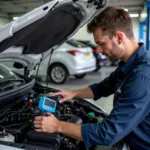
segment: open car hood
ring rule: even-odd
[[[108,0],[54,0],[26,14],[14,21],[10,23],[5,25],[0,31],[0,61],[9,60],[16,60],[20,62],[23,62],[25,66],[27,66],[30,72],[36,65],[40,63],[42,56],[42,54],[48,50],[56,49],[59,46],[73,35],[86,23],[104,7],[106,6]]]

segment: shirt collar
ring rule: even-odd
[[[146,50],[144,44],[143,43],[139,43],[139,47],[140,46],[138,50],[134,53],[128,61],[129,62],[124,63],[126,62],[121,61],[119,64],[119,66],[123,74],[126,75],[130,70],[131,69],[133,68],[136,62],[137,58],[138,58],[143,55]]]

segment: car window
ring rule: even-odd
[[[0,81],[8,79],[18,79],[17,75],[16,75],[10,70],[2,64],[0,62]]]
[[[84,48],[88,46],[76,40],[71,39],[73,40],[68,40],[67,43],[75,47],[80,48]]]
[[[97,47],[96,44],[90,43],[92,42],[87,42],[87,46],[88,45],[93,48],[96,48]]]

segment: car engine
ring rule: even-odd
[[[43,112],[39,110],[38,106],[39,100],[40,97],[44,95],[45,96],[49,97],[49,93],[53,93],[57,91],[57,90],[38,85],[35,84],[33,88],[29,90],[26,94],[22,96],[22,99],[17,101],[13,106],[9,107],[3,111],[0,115],[0,145],[2,141],[4,144],[27,149],[35,149],[42,150],[46,149],[53,150],[75,150],[82,149],[82,150],[86,149],[83,142],[63,135],[58,133],[54,133],[52,134],[43,132],[41,133],[34,131],[34,123],[33,123],[35,116],[38,116],[43,115]],[[104,119],[103,118],[107,116],[103,111],[93,105],[82,99],[74,99],[72,100],[67,102],[61,103],[57,102],[56,112],[53,114],[60,120],[65,121],[77,124],[94,123],[95,123]],[[95,150],[95,147],[90,148]]]

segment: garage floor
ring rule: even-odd
[[[115,67],[103,67],[97,72],[88,73],[86,77],[85,75],[85,78],[81,79],[75,79],[74,77],[70,77],[66,83],[61,85],[57,85],[55,84],[49,83],[49,86],[54,87],[59,89],[68,90],[72,90],[86,87],[91,84],[98,82],[102,80],[106,77],[117,68]],[[102,98],[96,101],[96,103],[102,107],[103,109],[109,113],[111,111],[112,107],[112,105],[113,95],[110,96],[106,98]]]

